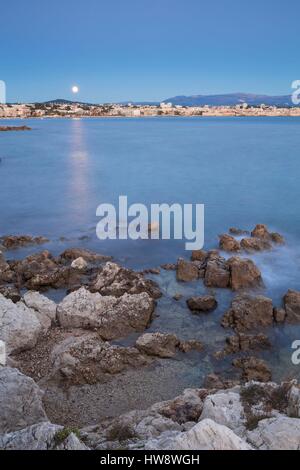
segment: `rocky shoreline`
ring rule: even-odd
[[[257,225],[251,233],[234,228],[219,237],[219,249],[193,252],[190,260],[179,258],[177,262],[142,272],[137,272],[123,267],[109,257],[81,248],[69,248],[56,257],[46,249],[17,260],[6,259],[5,251],[48,242],[45,237],[15,236],[0,236],[0,351],[5,359],[0,367],[0,449],[268,449],[297,449],[300,442],[300,389],[294,379],[278,384],[272,383],[272,372],[261,354],[273,347],[268,332],[275,326],[300,324],[300,292],[291,289],[284,295],[281,305],[274,305],[273,300],[262,295],[264,280],[260,270],[249,257],[249,253],[271,250],[286,243],[280,234],[269,232],[265,225]],[[217,290],[229,290],[233,294],[230,307],[220,317],[219,324],[228,333],[222,347],[211,350],[197,336],[188,338],[180,331],[152,331],[150,327],[158,313],[157,305],[167,294],[153,278],[162,271],[173,273],[181,287],[200,282],[206,290],[204,295],[173,294],[173,302],[185,304],[185,310],[196,319],[210,315],[218,306]],[[230,371],[223,376],[211,371],[199,388],[188,388],[174,399],[154,402],[147,384],[156,379],[158,390],[160,373],[173,375],[187,357],[201,362],[208,353],[216,363],[225,360],[231,362]],[[93,419],[72,418],[72,426],[61,424],[68,421],[68,407],[72,406],[71,395],[81,402],[82,414],[86,413],[83,392],[99,403]],[[131,396],[130,380],[140,382],[140,395],[145,395],[144,406]],[[48,291],[61,289],[65,294],[59,303],[49,299]],[[113,405],[118,393],[123,400],[122,407]],[[104,413],[115,407],[115,416]]]

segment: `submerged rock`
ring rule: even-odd
[[[18,248],[24,246],[35,244],[43,244],[48,242],[50,241],[46,238],[41,236],[35,237],[30,236],[26,235],[19,235],[15,236],[11,235],[6,236],[0,237],[0,240],[3,246],[7,249],[13,249]]]
[[[226,338],[226,346],[224,350],[224,354],[230,354],[252,350],[266,349],[271,346],[270,342],[267,336],[261,333],[256,335],[252,335],[241,333],[234,335]]]
[[[135,331],[143,331],[149,324],[151,320],[155,305],[153,299],[145,292],[138,294],[131,295],[126,293],[120,297],[104,296],[98,293],[92,293],[83,287],[78,290],[66,296],[57,308],[58,319],[61,326],[66,327],[81,328],[90,329],[97,328],[101,337],[108,340],[123,337]]]
[[[246,251],[251,253],[252,252],[268,250],[272,249],[272,245],[269,240],[253,237],[251,238],[243,238],[241,241],[241,248],[242,248]]]
[[[195,311],[201,312],[205,312],[214,310],[217,306],[217,302],[214,296],[209,295],[205,295],[203,296],[193,297],[187,300],[187,304],[190,310]]]
[[[136,343],[137,349],[146,354],[152,356],[156,356],[166,358],[170,357],[174,357],[176,353],[176,348],[179,344],[179,340],[176,335],[172,334],[165,334],[157,332],[155,333],[146,333],[139,337]]]

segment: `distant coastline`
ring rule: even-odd
[[[181,116],[190,117],[194,116],[213,117],[240,117],[244,116],[249,117],[253,116],[256,117],[300,117],[300,107],[285,107],[271,106],[262,104],[259,106],[251,106],[246,103],[236,105],[208,106],[210,105],[198,106],[191,106],[175,105],[171,103],[160,103],[159,105],[115,104],[106,104],[92,105],[80,103],[66,102],[48,102],[46,103],[22,104],[4,104],[0,105],[0,119],[33,118],[73,118],[96,117],[134,117]]]

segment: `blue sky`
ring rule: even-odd
[[[59,98],[72,99],[71,86],[77,84],[80,88],[78,100],[94,102],[103,102],[129,100],[161,100],[174,95],[223,93],[240,91],[271,94],[289,94],[291,81],[300,78],[299,54],[300,36],[299,32],[300,0],[70,0],[16,0],[9,2],[0,2],[0,79],[7,81],[7,101],[35,101]]]

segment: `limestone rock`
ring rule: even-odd
[[[176,335],[172,334],[165,334],[157,332],[155,333],[146,333],[139,337],[136,342],[136,347],[142,352],[148,355],[153,356],[164,357],[166,358],[175,356],[176,352],[176,348],[179,344],[179,341]]]
[[[139,294],[145,292],[155,299],[159,298],[161,296],[161,292],[157,283],[149,279],[146,279],[143,274],[135,272],[129,269],[124,268],[115,263],[107,262],[103,267],[92,284],[91,284],[89,288],[91,292],[98,292],[104,295],[111,295],[119,297],[126,293],[131,294]]]
[[[247,440],[257,448],[261,450],[299,450],[300,440],[300,420],[297,418],[292,418],[278,415],[279,416],[262,420],[258,423],[258,427],[254,430],[247,433]]]
[[[88,265],[87,261],[82,257],[79,257],[72,261],[71,266],[74,269],[76,269],[80,271],[85,271],[87,269]]]
[[[0,367],[0,435],[22,429],[33,424],[47,421],[47,417],[44,410],[42,402],[42,392],[36,383],[30,378],[24,375],[16,369],[8,367]]]
[[[123,337],[135,331],[142,331],[147,327],[151,320],[154,309],[154,301],[146,292],[134,295],[125,294],[118,298],[111,296],[103,296],[98,293],[92,293],[83,287],[78,290],[66,296],[57,308],[57,314],[60,325],[64,327],[83,328],[90,329],[97,328],[102,338],[107,339],[113,339]]]
[[[6,344],[8,354],[17,353],[34,347],[42,330],[41,322],[37,318],[34,311],[26,306],[23,302],[14,303],[0,294],[0,339],[4,341]]]
[[[35,424],[19,431],[13,432],[0,436],[0,449],[3,450],[79,450],[89,450],[70,429],[65,428],[64,427],[46,422],[39,424]]]
[[[57,306],[55,302],[49,299],[36,291],[29,291],[24,294],[23,300],[26,306],[32,309],[35,313],[42,326],[44,332],[48,331],[52,324],[54,324],[56,320],[56,314]]]

